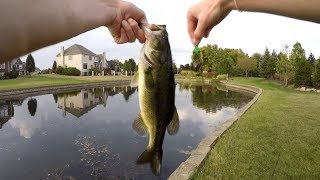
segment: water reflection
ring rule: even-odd
[[[128,101],[131,95],[135,92],[136,88],[132,88],[127,86],[125,87],[105,87],[86,89],[75,91],[59,93],[60,94],[53,94],[54,99],[57,104],[58,104],[58,108],[62,110],[64,117],[68,113],[72,114],[73,115],[78,118],[86,114],[97,106],[99,105],[103,105],[103,107],[107,107],[107,100],[109,96],[113,96],[117,94],[122,93],[125,100]]]
[[[230,91],[226,86],[219,84],[212,85],[212,84],[187,83],[181,83],[179,89],[181,91],[191,91],[192,101],[193,105],[208,112],[216,113],[218,111],[225,107],[230,107],[238,109],[251,100],[254,95],[253,93],[247,92],[242,92],[242,93],[247,95],[239,95],[239,92],[234,91]]]
[[[21,99],[17,99],[1,101],[0,99],[0,129],[2,128],[4,124],[10,120],[14,115],[14,106],[21,106],[23,103],[24,99],[23,98]]]
[[[30,98],[28,101],[28,109],[31,116],[35,116],[37,108],[37,100],[33,98]]]
[[[213,131],[236,113],[238,109],[251,100],[252,96],[242,93],[231,91],[224,87],[194,84],[177,84],[175,97],[171,99],[169,105],[161,108],[168,109],[163,117],[168,117],[175,113],[177,117],[160,119],[152,118],[141,119],[142,114],[138,106],[138,89],[127,87],[104,87],[85,89],[38,96],[7,100],[0,100],[0,179],[113,179],[167,179],[177,166],[188,158],[189,154],[208,133]],[[141,114],[135,120],[136,114]],[[179,116],[174,112],[178,110]]]

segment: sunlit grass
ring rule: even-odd
[[[259,87],[263,89],[263,93],[257,102],[229,129],[213,148],[204,162],[197,170],[191,179],[269,179],[276,178],[280,179],[295,178],[320,178],[320,94],[314,93],[301,92],[281,87],[281,86],[263,79],[251,78],[237,78],[231,83],[250,85]]]
[[[18,79],[2,80],[0,82],[0,90],[11,90],[25,88],[43,87],[50,86],[64,85],[71,84],[77,84],[95,82],[115,81],[126,80],[130,80],[131,78],[132,77],[120,76],[98,76],[90,77],[92,76],[82,77],[71,76],[51,75],[35,75],[33,76],[25,76],[17,78]]]

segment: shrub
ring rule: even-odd
[[[56,74],[61,74],[62,76],[64,69],[64,68],[60,66],[59,65],[56,69]]]
[[[80,76],[81,73],[80,70],[76,69],[78,68],[70,67],[64,68],[60,66],[58,68],[57,66],[56,73],[61,75],[76,76]]]
[[[7,79],[14,79],[18,77],[19,75],[17,71],[12,71],[8,72],[5,72],[3,76],[1,78],[2,80]]]
[[[219,80],[226,80],[227,79],[227,75],[225,74],[220,74],[222,75],[218,75],[217,78]]]
[[[213,73],[212,72],[208,72],[207,74],[207,78],[212,78],[213,77]]]
[[[192,77],[197,76],[202,76],[200,74],[194,71],[189,71],[183,70],[179,73],[184,76],[190,76]]]
[[[81,73],[80,70],[76,69],[78,68],[71,67],[69,68],[64,68],[63,73],[63,75],[76,76],[80,76]]]

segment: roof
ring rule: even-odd
[[[64,56],[73,55],[81,54],[93,56],[97,56],[96,54],[86,48],[81,45],[77,44],[75,44],[70,47],[64,50]],[[56,55],[57,57],[60,56],[60,53]]]
[[[16,58],[16,59],[11,60],[16,63],[13,64],[26,64],[23,62],[22,61],[20,58]]]
[[[108,61],[107,59],[106,62],[108,65],[110,67],[115,65],[115,62],[112,60]]]

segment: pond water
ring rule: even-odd
[[[212,85],[178,84],[176,88],[175,104],[179,115],[178,132],[174,135],[165,134],[163,145],[163,154],[160,175],[155,175],[151,169],[151,163],[140,164],[136,162],[148,144],[148,135],[140,136],[133,122],[139,114],[139,105],[137,89],[128,87],[101,87],[86,89],[80,89],[76,91],[63,91],[57,94],[51,94],[7,100],[0,100],[0,179],[165,179],[184,161],[189,157],[191,152],[207,134],[218,128],[223,122],[232,117],[236,112],[253,98],[254,94],[250,93],[232,91],[220,85],[216,86]]]

